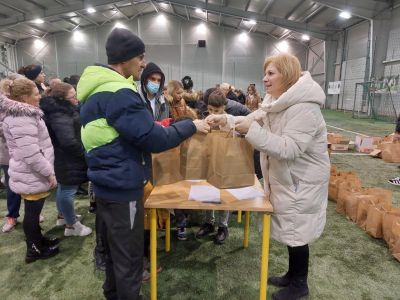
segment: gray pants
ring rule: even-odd
[[[213,210],[207,210],[205,213],[205,222],[208,223],[213,224],[217,221],[218,226],[221,227],[226,227],[228,226],[229,216],[229,211],[217,211],[218,218],[215,220],[215,211]]]

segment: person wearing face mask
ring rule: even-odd
[[[163,95],[163,91],[165,80],[165,76],[161,69],[154,63],[150,62],[146,66],[143,70],[141,77],[141,88],[139,89],[139,93],[141,97],[146,104],[151,110],[153,117],[155,121],[160,121],[169,118],[169,107],[165,100]]]

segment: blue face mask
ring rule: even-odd
[[[156,83],[149,80],[147,83],[146,87],[149,92],[154,95],[155,94],[159,91],[160,85],[159,83]]]

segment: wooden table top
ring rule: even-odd
[[[195,182],[183,180],[170,185],[155,186],[149,197],[145,203],[145,208],[183,209],[204,210],[233,210],[252,211],[273,213],[273,208],[267,196],[253,198],[246,200],[238,200],[226,190],[220,189],[221,204],[217,204],[205,203],[188,199],[191,186],[196,185],[206,185],[210,186],[211,185],[204,180],[199,182]],[[255,180],[255,186],[262,191],[263,190],[258,180]]]

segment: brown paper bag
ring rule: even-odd
[[[207,138],[208,154],[209,159],[207,177],[207,181],[214,186],[218,188],[236,188],[255,185],[255,176],[253,154],[253,147],[242,137],[233,136],[231,131],[230,133],[211,132]]]
[[[162,185],[171,184],[183,180],[183,178],[179,171],[180,161],[180,149],[181,148],[178,147],[159,153],[152,155],[153,182],[154,185]]]
[[[396,220],[392,225],[392,235],[390,243],[392,247],[390,247],[392,254],[396,259],[400,260],[400,220]]]
[[[365,188],[363,192],[368,195],[372,195],[376,196],[376,199],[375,204],[381,203],[384,207],[387,211],[388,210],[391,208],[392,204],[393,192],[390,190],[385,189],[381,188],[377,188],[373,187],[375,188]]]
[[[372,195],[363,195],[362,192],[354,192],[347,194],[344,198],[345,207],[345,211],[346,215],[351,221],[356,222],[357,218],[357,215],[358,205],[362,198],[363,199],[374,198],[374,196]]]
[[[191,180],[195,180],[206,179],[207,175],[208,162],[207,151],[207,145],[206,141],[207,135],[198,133],[183,142],[180,147],[180,172],[184,179]]]
[[[337,201],[339,189],[338,188],[340,183],[346,181],[352,180],[356,181],[360,179],[358,177],[355,173],[351,172],[340,172],[335,176],[331,176],[328,189],[328,198],[336,203]]]
[[[370,197],[361,197],[357,208],[357,215],[356,222],[358,226],[365,230],[367,217],[368,213],[369,207],[374,205],[374,202],[375,196],[371,195],[367,195]]]
[[[349,194],[360,191],[361,189],[361,182],[359,178],[357,177],[348,177],[348,180],[344,181],[341,181],[338,185],[338,193],[336,205],[336,211],[341,214],[345,214],[345,204],[346,196]]]
[[[382,152],[382,158],[385,162],[392,163],[399,163],[400,161],[400,143],[396,142],[394,143],[392,143],[385,146]]]
[[[394,238],[392,238],[392,228],[393,224],[397,221],[400,221],[400,208],[396,208],[392,207],[391,209],[387,211],[383,217],[382,228],[383,233],[383,237],[386,243],[388,244],[389,248],[391,248],[395,245],[392,244],[394,240]]]
[[[368,234],[375,238],[381,238],[383,237],[382,230],[382,220],[385,213],[385,211],[382,206],[378,204],[379,205],[376,205],[370,206],[368,210],[365,229]]]

